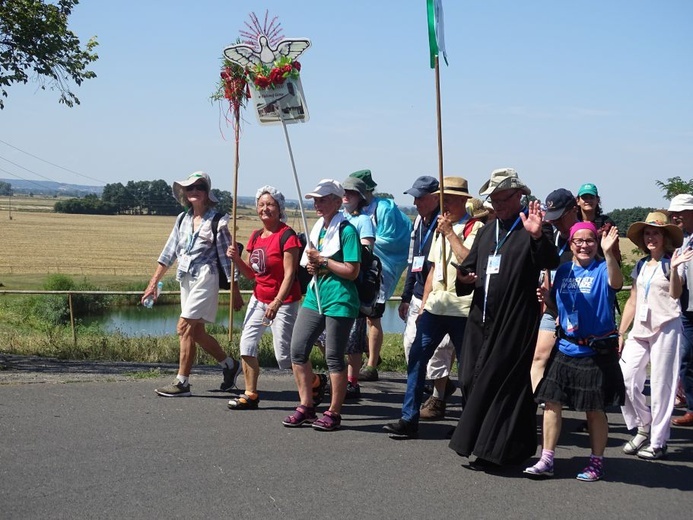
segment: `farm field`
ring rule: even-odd
[[[175,222],[175,216],[143,216],[121,215],[116,216],[60,214],[50,212],[57,199],[14,196],[12,200],[11,220],[6,198],[0,204],[0,281],[6,289],[39,289],[46,275],[57,273],[84,277],[103,288],[116,287],[128,282],[146,281],[156,267],[156,260]],[[238,209],[237,226],[237,240],[245,245],[252,231],[260,226],[253,209],[243,207]],[[639,256],[630,240],[621,237],[621,250],[626,264],[635,262]],[[297,209],[289,217],[288,224],[298,230],[303,227]],[[312,226],[316,216],[310,210],[308,226]]]
[[[0,280],[6,289],[23,289],[40,288],[46,275],[56,273],[83,276],[95,283],[104,287],[129,281],[141,280],[145,282],[155,269],[157,258],[175,222],[175,216],[140,216],[122,215],[114,216],[61,214],[42,211],[23,211],[14,209],[11,221],[7,211],[0,211]],[[252,231],[259,227],[259,222],[253,211],[248,209],[239,210],[237,221],[237,240],[245,245]],[[289,216],[288,224],[300,230],[301,226],[300,218]],[[311,211],[310,226],[316,219]],[[56,199],[49,199],[53,204]]]

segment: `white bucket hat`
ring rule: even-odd
[[[174,196],[180,203],[185,205],[186,198],[185,197],[185,187],[189,186],[201,180],[206,184],[208,198],[211,203],[216,204],[219,202],[215,195],[212,192],[211,180],[208,174],[202,171],[196,171],[188,176],[188,178],[184,180],[174,182],[172,187]]]
[[[531,195],[531,190],[519,178],[516,171],[512,168],[503,168],[501,169],[497,169],[492,172],[490,180],[485,183],[481,188],[480,193],[480,197],[487,197],[497,191],[501,191],[513,189],[519,189],[526,195]]]
[[[680,212],[689,210],[693,210],[693,195],[687,194],[681,194],[675,196],[671,201],[670,206],[667,211],[670,213],[675,212]]]

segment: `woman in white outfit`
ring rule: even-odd
[[[630,296],[624,308],[619,330],[620,336],[621,364],[626,390],[626,401],[622,411],[628,430],[638,427],[636,435],[624,445],[623,451],[628,454],[634,454],[643,459],[653,460],[665,457],[670,430],[670,420],[673,410],[677,384],[681,335],[681,312],[678,300],[682,291],[682,264],[693,258],[693,250],[687,249],[680,254],[675,250],[682,245],[683,233],[676,225],[669,224],[667,216],[660,212],[651,212],[644,222],[633,223],[627,231],[627,237],[649,256],[639,262],[633,272],[633,282]],[[649,363],[650,370],[651,407],[647,406],[643,391]],[[625,334],[632,323],[633,327],[624,343]]]

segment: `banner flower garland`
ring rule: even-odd
[[[224,58],[223,67],[220,73],[220,78],[215,92],[212,96],[212,100],[217,101],[225,99],[229,102],[231,110],[234,114],[242,108],[243,108],[250,97],[250,90],[247,84],[246,74],[246,70]]]
[[[300,62],[291,59],[291,58],[284,56],[274,62],[272,67],[260,62],[254,66],[245,69],[245,73],[248,81],[253,83],[257,89],[262,89],[275,88],[283,83],[288,79],[298,79],[300,74],[301,66]]]

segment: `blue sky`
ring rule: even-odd
[[[266,9],[282,23],[284,37],[309,37],[314,45],[302,56],[302,79],[311,121],[288,127],[303,192],[325,177],[341,180],[356,169],[370,168],[382,191],[393,193],[400,204],[411,204],[411,196],[401,194],[421,174],[438,175],[434,72],[429,68],[425,0],[274,1],[82,0],[74,12],[70,27],[85,41],[96,34],[100,59],[93,66],[99,77],[74,90],[83,104],[71,109],[57,103],[57,93],[38,90],[35,84],[11,86],[1,115],[0,140],[83,176],[48,165],[0,143],[0,157],[21,165],[35,174],[0,159],[0,176],[89,184],[161,179],[173,181],[201,168],[211,174],[214,186],[232,191],[234,145],[217,106],[208,100],[218,78],[222,48],[234,42],[252,10],[262,17]],[[654,182],[672,177],[693,178],[693,3],[688,0],[588,0],[573,2],[549,0],[444,0],[446,42],[450,65],[441,67],[443,137],[445,174],[464,176],[475,194],[494,168],[513,166],[539,199],[560,186],[576,191],[583,181],[598,184],[604,209],[667,205]],[[292,199],[296,195],[282,127],[259,126],[252,111],[245,111],[240,153],[239,195],[252,195],[260,185],[273,184]]]

